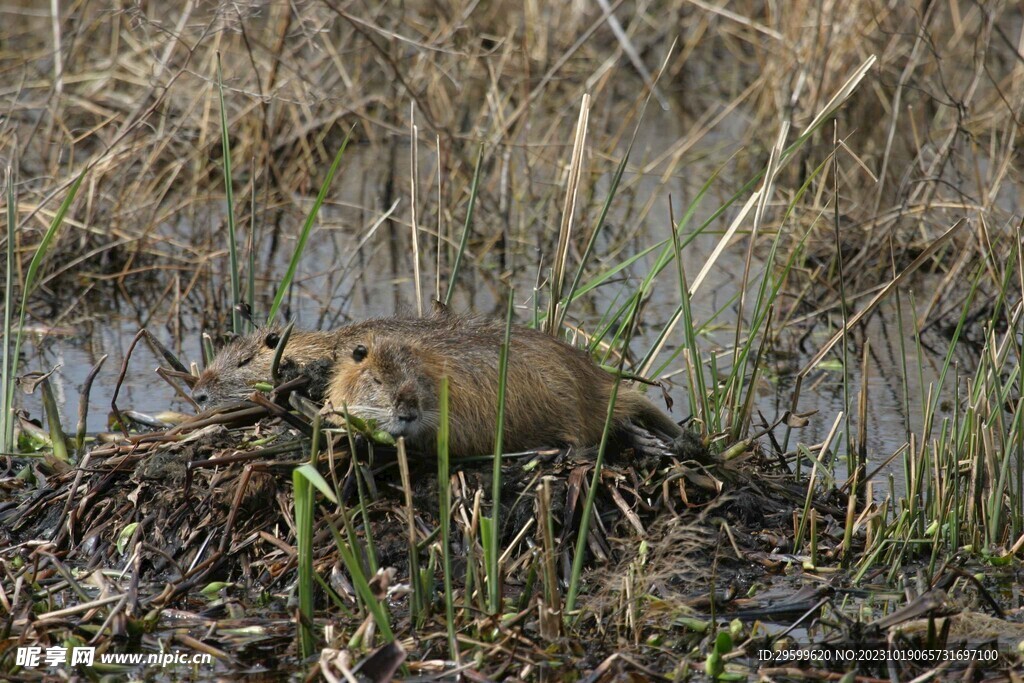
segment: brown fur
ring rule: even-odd
[[[279,374],[284,381],[305,373],[312,378],[305,391],[313,400],[329,401],[339,422],[343,411],[376,420],[378,428],[405,437],[412,447],[431,452],[435,446],[441,376],[449,376],[450,451],[457,456],[492,453],[497,420],[499,351],[505,332],[503,323],[441,312],[425,318],[388,317],[355,323],[330,332],[293,331],[284,350]],[[586,353],[545,333],[513,325],[509,358],[503,451],[510,452],[545,446],[562,445],[580,448],[599,444],[615,377],[597,366]],[[211,409],[247,401],[256,382],[268,382],[279,329],[269,327],[239,338],[222,349],[191,390],[201,409]],[[623,382],[617,396],[613,426],[618,429],[630,422],[675,440],[683,430],[641,393]]]
[[[499,353],[504,334],[504,324],[470,317],[443,314],[423,319],[386,318],[366,321],[343,328],[345,340],[336,348],[336,367],[325,396],[338,412],[345,406],[354,415],[377,419],[379,427],[397,436],[402,434],[415,447],[432,451],[436,437],[437,405],[441,376],[449,376],[450,451],[456,456],[493,453],[497,414]],[[596,365],[586,353],[539,331],[513,326],[508,367],[503,451],[510,452],[551,445],[592,446],[600,442],[614,377]],[[617,396],[613,426],[619,428],[629,421],[674,439],[682,434],[681,428],[638,391],[622,383]],[[365,357],[353,354],[357,347],[365,348]],[[407,420],[398,419],[403,411]]]
[[[256,382],[271,382],[271,367],[281,329],[273,327],[261,329],[233,340],[220,350],[212,362],[200,375],[192,390],[192,396],[201,410],[216,409],[247,402]],[[279,367],[279,376],[284,380],[292,379],[303,373],[310,374],[313,381],[305,390],[311,398],[321,401],[334,360],[334,352],[338,339],[337,333],[293,330],[288,339]]]

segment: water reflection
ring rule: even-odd
[[[285,311],[303,327],[333,327],[352,319],[415,310],[408,198],[402,196],[383,207],[384,173],[371,146],[352,147],[301,266]],[[923,398],[937,378],[941,358],[926,353],[920,360],[909,327],[909,306],[904,298],[905,332],[898,330],[895,301],[886,301],[852,338],[849,350],[849,408],[854,426],[862,382],[867,381],[866,446],[871,470],[906,442],[908,430],[920,429]],[[619,195],[625,199],[612,209],[595,258],[604,264],[619,262],[669,236],[670,199],[678,217],[705,182],[736,151],[725,138],[706,136],[696,161],[673,175],[644,163],[682,136],[677,119],[655,111],[642,130]],[[103,353],[111,355],[90,396],[88,430],[106,430],[109,404],[121,362],[140,323],[138,316],[112,314],[100,301],[105,295],[95,288],[84,295],[83,306],[103,310],[102,319],[85,321],[69,335],[28,336],[23,371],[62,366],[53,378],[59,404],[70,421],[78,414],[79,389],[91,368]],[[515,286],[519,321],[529,321],[533,311],[532,291],[546,273],[557,232],[557,214],[503,227],[504,251],[483,240],[474,240],[453,300],[454,309],[492,314],[502,311],[506,280]],[[795,374],[835,330],[837,315],[825,326],[821,315],[793,325],[798,332],[780,335],[780,348],[774,350],[767,374],[756,385],[756,408],[770,422],[790,407]],[[733,341],[737,290],[741,281],[746,250],[746,238],[741,232],[715,265],[692,304],[697,321],[711,321],[700,341],[705,351],[729,349]],[[120,392],[119,406],[149,413],[190,409],[153,370],[159,363],[150,347],[138,344]],[[814,371],[804,382],[798,409],[818,413],[794,438],[809,445],[822,441],[844,404],[843,373],[839,368]],[[280,229],[263,222],[260,229],[257,310],[267,310],[270,293],[266,283],[278,281],[292,252],[299,221],[279,216]],[[620,304],[656,263],[656,250],[574,305],[570,317],[589,330],[613,304]],[[149,330],[187,361],[199,361],[202,320],[185,305],[169,313],[148,310]],[[676,270],[667,268],[644,310],[643,324],[632,346],[639,356],[655,342],[655,336],[675,312],[679,300]],[[734,214],[727,212],[683,250],[684,266],[690,278],[702,268]],[[422,286],[426,300],[436,291],[437,215],[424,215],[421,220]],[[168,239],[189,241],[216,221],[205,219],[194,225],[180,220],[166,227]],[[447,260],[461,230],[461,217],[446,216],[440,228],[449,241],[441,243]],[[209,261],[213,287],[227,287],[226,254]],[[671,387],[677,420],[691,414],[684,386]],[[690,228],[701,224],[722,199],[708,196],[690,221]],[[610,172],[588,180],[598,209],[610,180]],[[478,206],[477,224],[492,227],[492,221],[508,221],[508,215]],[[420,149],[421,183],[433,177],[434,157]],[[684,341],[678,329],[661,354],[666,358]],[[751,281],[757,281],[766,265],[755,251]],[[37,396],[22,400],[33,416],[41,415]],[[742,183],[723,174],[718,184],[731,189]],[[864,381],[861,371],[864,343],[870,344]],[[594,226],[584,221],[576,229],[586,236]],[[719,371],[726,370],[731,353],[722,355]],[[931,283],[923,276],[915,285],[926,289]],[[555,158],[568,148],[545,150]],[[592,221],[599,213],[592,207],[585,220]],[[544,180],[557,190],[559,177]]]

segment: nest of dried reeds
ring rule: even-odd
[[[94,447],[76,468],[49,477],[35,492],[22,492],[20,504],[1,513],[15,540],[44,539],[68,561],[90,567],[120,565],[127,553],[139,553],[144,578],[174,583],[176,596],[184,594],[192,586],[226,577],[264,587],[295,568],[286,549],[294,542],[290,471],[308,460],[309,440],[291,422],[271,416],[265,408],[249,408],[212,419],[194,420],[166,430],[149,432]],[[746,464],[685,461],[675,455],[643,453],[624,447],[604,466],[592,545],[595,566],[613,563],[623,556],[616,548],[626,536],[644,537],[666,518],[692,518],[709,505],[742,525],[774,508],[778,523],[787,524],[792,506],[777,499],[784,485],[764,477],[764,465],[753,456]],[[572,535],[594,463],[587,455],[553,450],[509,455],[503,468],[505,535],[510,541],[536,513],[538,485],[547,478],[553,492],[551,513],[563,538]],[[358,505],[353,469],[358,466],[372,487],[372,539],[387,539],[390,524],[397,528],[401,550],[392,563],[402,565],[404,500],[392,447],[357,447],[354,460],[346,436],[338,433],[322,451],[318,463],[352,505]],[[485,460],[459,464],[453,475],[457,519],[470,521],[477,491],[489,490],[492,464]],[[422,529],[435,529],[437,524],[437,470],[432,457],[410,458],[414,472],[413,496]],[[317,558],[332,565],[337,559],[326,552]],[[329,552],[330,536],[327,532],[320,539]]]

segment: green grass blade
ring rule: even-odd
[[[692,382],[687,382],[690,395],[690,409],[692,413],[696,413],[699,406],[701,416],[700,421],[706,425],[710,411],[701,355],[697,341],[697,337],[691,305],[691,298],[679,241],[678,232],[673,224],[671,231],[674,252],[675,250],[681,304],[679,312],[683,319],[685,346],[689,352],[689,365],[692,372]],[[646,367],[648,358],[640,366]],[[659,338],[655,349],[662,342]]]
[[[283,302],[285,296],[294,278],[300,260],[310,235],[318,213],[325,199],[335,174],[338,169],[353,131],[350,129],[346,136],[331,165],[327,175],[322,184],[314,204],[303,225],[298,242],[292,256],[285,274],[279,285],[271,308],[267,317],[268,324],[274,320]]]
[[[477,199],[483,154],[483,144],[478,148],[466,217],[458,251],[451,272],[443,304],[447,306],[450,302],[458,275],[470,232],[475,205]]]
[[[18,328],[14,336],[15,340],[13,353],[10,360],[10,367],[5,386],[7,394],[7,405],[8,415],[13,405],[13,389],[14,379],[17,375],[21,344],[27,309],[27,303],[35,286],[40,267],[68,212],[86,175],[88,168],[82,170],[69,189],[68,193],[58,209],[51,223],[34,253],[26,272],[20,305]],[[8,419],[6,438],[7,443],[13,446],[13,420]]]
[[[501,474],[505,417],[508,358],[510,350],[510,339],[513,315],[514,289],[509,290],[505,334],[500,350],[499,357],[498,407],[495,439],[492,484],[492,532],[486,542],[488,581],[490,610],[492,614],[497,614],[501,608],[501,581],[499,575],[499,541],[501,525],[500,514],[501,484]]]
[[[365,470],[356,459],[353,463],[353,474],[356,480],[360,514],[363,522],[365,544],[369,573],[375,575],[379,567],[372,531],[372,527],[369,512],[370,501],[365,480]],[[372,457],[372,444],[371,447],[371,459]]]
[[[299,610],[300,614],[299,627],[300,646],[303,658],[309,656],[314,652],[315,640],[312,630],[314,593],[313,566],[313,518],[315,498],[314,487],[326,495],[333,497],[333,491],[315,467],[320,441],[320,419],[318,415],[314,420],[309,462],[293,470],[294,503],[297,544]]]
[[[341,534],[334,523],[328,520],[329,525],[343,562],[352,578],[352,584],[367,610],[373,617],[378,630],[386,642],[392,642],[395,638],[388,618],[388,614],[380,600],[375,596],[355,551],[356,546],[350,544]]]
[[[409,602],[410,610],[410,623],[413,630],[420,628],[423,622],[429,595],[427,588],[421,580],[419,551],[416,540],[417,536],[413,487],[410,476],[404,438],[399,436],[396,444],[397,454],[397,459],[404,498],[404,502],[407,526],[408,548],[408,561],[411,593]]]
[[[574,298],[574,293],[578,286],[602,228],[628,162],[636,139],[642,124],[649,103],[655,91],[655,88],[675,50],[676,41],[674,40],[667,53],[660,69],[653,81],[639,112],[636,124],[623,156],[615,171],[601,211],[582,255],[577,269],[568,291],[559,303],[557,308],[559,312],[553,329],[561,330],[570,305]]]
[[[319,472],[313,464],[305,463],[297,468],[305,479],[307,480],[326,498],[336,505],[339,502],[333,489],[329,483]],[[317,440],[318,439],[314,438],[314,447],[316,449],[313,454],[318,453]],[[319,427],[315,422],[313,428]],[[316,436],[316,431],[314,428],[314,437]]]
[[[440,414],[438,432],[438,470],[440,545],[442,550],[442,562],[444,579],[446,624],[450,658],[458,662],[458,648],[455,633],[454,592],[452,578],[452,566],[450,544],[451,490],[450,482],[449,435],[449,382],[447,376],[443,376],[440,385]]]
[[[256,252],[257,247],[256,234],[256,183],[254,178],[252,184],[251,192],[250,215],[248,243],[247,293],[246,302],[251,307],[250,311],[255,308]],[[249,319],[246,323],[246,329],[251,332],[254,326],[253,321]],[[256,161],[254,157],[252,165],[256,169]]]
[[[230,143],[229,139],[220,52],[217,52],[217,71],[222,149],[224,169],[225,195],[227,215],[228,235],[229,267],[232,303],[232,331],[236,334],[243,334],[242,321],[238,308],[241,302],[236,234]]]
[[[624,365],[627,354],[623,353],[620,358],[618,371],[610,393],[605,422],[590,484],[584,504],[579,524],[568,591],[565,603],[565,616],[567,617],[574,611],[580,587],[580,582],[591,518],[593,513],[597,490],[601,484],[601,473],[605,454],[614,421],[614,410],[622,375]],[[624,348],[628,348],[629,342],[636,323],[642,297],[637,291],[633,298],[633,307],[629,318],[626,322],[627,330],[624,340]]]
[[[15,243],[17,212],[17,199],[14,187],[14,176],[12,167],[8,165],[6,173],[7,215],[5,274],[2,355],[2,364],[0,364],[0,452],[9,453],[13,451],[13,403],[15,368],[10,355],[13,307],[14,273],[16,267],[15,258]]]

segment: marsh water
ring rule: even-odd
[[[350,146],[299,269],[287,311],[300,327],[332,327],[349,320],[416,309],[407,193],[400,198],[390,216],[396,223],[383,222],[385,178],[374,146]],[[860,328],[848,347],[848,396],[844,389],[840,345],[804,381],[797,411],[817,411],[795,439],[808,445],[822,441],[848,399],[853,410],[862,384],[861,356],[865,339],[871,342],[867,362],[867,451],[871,470],[906,443],[908,430],[919,427],[928,384],[936,381],[946,345],[924,346],[919,365],[908,300],[903,299],[904,330],[899,328],[895,301],[890,297]],[[161,310],[145,310],[98,288],[83,292],[67,292],[68,301],[82,297],[70,321],[52,329],[39,325],[29,328],[22,371],[59,369],[52,377],[59,405],[70,421],[79,412],[79,391],[90,369],[104,353],[110,355],[89,396],[88,431],[106,431],[111,395],[130,343],[142,323],[186,362],[200,362],[201,331],[217,334],[226,330],[207,329],[190,307],[165,299]],[[609,214],[607,234],[597,245],[597,267],[605,268],[667,238],[671,207],[678,217],[700,190],[702,182],[722,167],[726,168],[691,220],[690,229],[701,224],[718,204],[747,179],[728,175],[729,161],[738,151],[727,135],[705,136],[694,162],[663,178],[663,165],[650,162],[684,135],[682,123],[653,107],[642,127],[620,190],[635,204],[650,206],[625,239],[618,239],[615,227],[634,220],[637,211],[616,203]],[[488,256],[466,259],[453,301],[455,310],[501,315],[503,286],[496,272],[511,270],[518,322],[528,322],[534,309],[533,290],[546,274],[552,257],[542,251],[558,235],[557,215],[510,232],[512,263]],[[712,268],[692,302],[695,319],[705,325],[700,347],[722,353],[719,370],[727,368],[737,312],[736,293],[740,287],[747,248],[747,234],[741,229]],[[842,322],[838,307],[807,326],[807,333],[788,337],[792,347],[771,349],[773,375],[758,378],[756,408],[770,422],[790,408],[794,377]],[[153,350],[143,343],[136,347],[120,390],[119,407],[152,414],[168,410],[188,412],[191,408],[153,371],[159,364]],[[615,303],[620,304],[655,262],[656,250],[573,306],[569,318],[587,330]],[[679,298],[674,267],[662,272],[632,346],[635,354],[643,355],[675,311]],[[284,272],[300,226],[297,221],[285,225],[274,254],[268,238],[257,241],[257,291],[267,292]],[[690,279],[704,266],[736,210],[727,212],[683,249],[684,265]],[[431,251],[437,229],[436,214],[419,217],[423,240],[420,277],[424,305],[433,297],[436,285],[435,253]],[[168,238],[185,244],[223,222],[223,202],[210,204],[208,215],[164,226]],[[677,360],[667,369],[676,420],[691,414]],[[590,222],[597,214],[611,175],[585,176],[582,197],[596,207],[586,214]],[[207,255],[212,287],[228,288],[227,253]],[[420,182],[433,177],[434,157],[425,144],[420,151]],[[758,281],[766,266],[763,253],[753,252],[751,282]],[[939,279],[924,274],[911,285],[924,293],[937,286]],[[37,396],[21,396],[22,405],[37,419],[41,412]],[[663,359],[683,342],[677,330],[662,353]],[[854,308],[874,291],[848,293]],[[444,233],[458,237],[462,223],[442,226]],[[548,178],[553,191],[561,193],[562,179]],[[593,224],[580,223],[575,229],[588,235]],[[571,144],[551,151],[567,158]],[[257,296],[257,310],[270,299]],[[476,221],[493,219],[481,210]],[[398,153],[408,155],[407,141]]]

